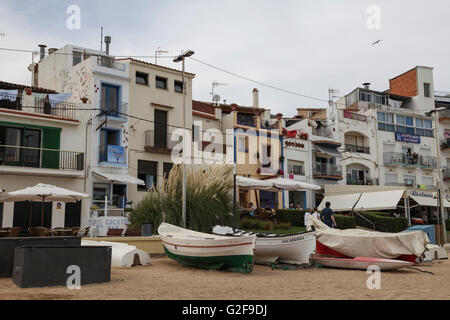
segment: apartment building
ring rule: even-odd
[[[285,135],[284,144],[287,172],[289,178],[303,181],[321,186],[323,190],[317,191],[310,190],[306,191],[292,191],[286,192],[288,198],[287,203],[293,203],[295,208],[299,206],[304,209],[316,207],[323,198],[324,185],[341,183],[343,177],[340,163],[341,159],[340,149],[341,145],[340,141],[333,133],[333,129],[329,123],[327,115],[327,107],[302,107],[297,109],[297,115],[292,118],[284,118],[284,125],[286,130]]]
[[[418,66],[389,80],[389,90],[383,91],[372,90],[367,82],[363,87],[357,88],[337,101],[329,110],[336,120],[334,124],[334,133],[337,138],[344,143],[343,147],[344,151],[341,163],[346,184],[392,186],[407,187],[408,192],[416,196],[416,207],[412,212],[424,209],[431,215],[436,215],[434,211],[437,204],[426,202],[425,198],[436,199],[436,185],[439,177],[438,162],[438,141],[435,134],[436,123],[434,117],[430,112],[435,108],[433,76],[433,69],[429,67]]]
[[[439,147],[440,161],[442,169],[442,179],[443,187],[446,192],[450,192],[450,92],[440,91],[434,91],[435,106],[437,111],[435,115],[438,117],[437,128],[438,133],[437,137],[439,141]]]
[[[90,210],[83,211],[81,224],[95,226],[100,230],[100,235],[105,235],[109,228],[124,228],[127,221],[124,211],[129,201],[128,196],[130,189],[134,189],[136,185],[144,185],[144,181],[128,174],[130,161],[129,144],[129,107],[130,77],[129,64],[115,60],[113,56],[100,51],[71,45],[67,45],[60,49],[50,49],[47,57],[41,55],[41,61],[35,66],[33,78],[36,83],[60,92],[71,92],[73,100],[83,101],[81,114],[89,116],[82,124],[87,134],[83,135],[88,146],[86,193],[91,195]],[[73,140],[82,136],[73,136]]]
[[[85,166],[86,142],[85,122],[87,117],[79,109],[78,101],[70,94],[62,94],[55,90],[10,83],[0,81],[0,189],[7,191],[12,191],[44,183],[55,185],[79,192],[85,192],[86,164]],[[0,203],[0,227],[21,227],[24,234],[29,227],[41,225],[42,203],[32,203],[26,201]],[[80,226],[81,213],[89,209],[89,201],[84,200],[77,203],[65,203],[59,202],[45,203],[43,222],[46,228]]]
[[[182,139],[183,118],[183,91],[182,72],[178,70],[169,68],[139,60],[129,58],[118,60],[126,65],[129,72],[130,83],[129,100],[130,109],[128,145],[129,153],[129,174],[145,182],[145,184],[128,187],[128,200],[135,204],[142,200],[149,188],[158,185],[164,177],[167,177],[173,165],[172,150]],[[185,75],[186,91],[186,108],[185,113],[187,134],[191,135],[191,130],[193,121],[192,102],[192,82],[195,75],[186,71]]]

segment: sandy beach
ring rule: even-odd
[[[386,272],[381,273],[381,290],[369,290],[365,284],[369,276],[365,271],[315,268],[296,270],[283,270],[257,265],[251,274],[242,274],[223,271],[205,270],[182,266],[166,257],[152,258],[152,266],[135,266],[129,269],[113,268],[110,283],[86,285],[77,290],[70,290],[64,287],[21,289],[14,284],[11,278],[0,279],[0,299],[87,299],[91,300],[114,299],[229,299],[272,299],[276,300],[329,299],[450,299],[450,260],[437,260],[415,267],[425,271],[432,271],[434,275],[411,269]]]

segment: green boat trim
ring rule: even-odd
[[[165,254],[170,258],[184,265],[196,267],[204,269],[211,269],[215,270],[224,269],[229,271],[245,273],[251,273],[253,269],[253,255],[241,255],[219,256],[198,257],[194,256],[188,256],[175,254],[171,252],[164,246]]]

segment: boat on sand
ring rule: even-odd
[[[255,245],[255,236],[253,235],[238,237],[222,236],[203,233],[179,227],[166,223],[162,223],[158,229],[165,251],[168,257],[185,265],[208,269],[222,269],[246,273],[252,272],[253,268],[253,257]]]
[[[280,263],[298,265],[310,265],[310,256],[314,253],[316,245],[315,231],[310,231],[292,234],[283,235],[266,233],[254,233],[228,227],[218,226],[213,227],[213,233],[216,234],[238,237],[248,236],[252,235],[256,236],[256,240],[254,258],[256,264],[269,264]]]
[[[392,259],[374,258],[366,257],[344,258],[313,256],[312,259],[316,265],[321,265],[327,267],[347,269],[367,270],[369,267],[374,265],[379,267],[381,271],[382,270],[394,270],[406,267],[413,265],[413,262]]]

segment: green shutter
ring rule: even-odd
[[[59,153],[60,145],[60,136],[61,130],[56,128],[55,129],[49,128],[43,128],[43,136],[42,149],[54,149],[58,151],[42,150],[42,168],[49,168],[58,169],[59,165],[60,151]]]

